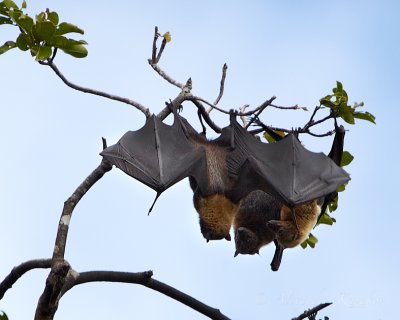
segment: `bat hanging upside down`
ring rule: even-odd
[[[157,192],[156,198],[149,211],[150,212],[161,193],[184,178],[189,177],[191,187],[194,193],[194,205],[199,214],[201,232],[206,240],[230,239],[229,231],[240,206],[240,201],[255,190],[261,190],[286,206],[291,214],[296,206],[322,198],[335,192],[337,188],[349,180],[349,175],[325,154],[307,151],[293,134],[289,134],[280,141],[270,144],[263,143],[255,138],[236,121],[235,115],[231,113],[229,126],[225,127],[217,139],[207,140],[205,136],[199,133],[172,107],[174,122],[171,126],[164,124],[160,119],[153,115],[147,119],[145,124],[140,130],[127,132],[117,143],[105,149],[101,154],[107,160],[129,175],[150,187]],[[269,221],[269,229],[274,230],[275,238],[271,240],[277,241],[281,228],[280,219]]]

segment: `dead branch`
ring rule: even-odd
[[[224,92],[224,88],[226,76],[227,69],[228,67],[226,63],[224,63],[222,70],[222,74],[220,84],[220,89],[219,94],[215,101],[214,100],[214,105],[217,105],[222,97]]]
[[[300,315],[297,317],[291,319],[294,320],[301,320],[306,318],[307,316],[309,319],[313,319],[315,320],[316,314],[321,310],[327,307],[333,303],[323,303],[315,307],[305,311]]]
[[[164,79],[168,82],[177,87],[183,90],[183,89],[185,85],[177,81],[171,77],[162,70],[158,65],[158,63],[161,58],[163,52],[165,48],[167,42],[165,38],[163,39],[160,50],[157,53],[157,41],[160,35],[158,31],[158,27],[156,25],[153,39],[152,52],[152,58],[148,60],[149,65]]]
[[[51,259],[36,259],[34,260],[27,261],[13,268],[10,273],[0,284],[0,300],[3,298],[6,291],[12,287],[23,275],[31,270],[36,269],[46,269],[51,267]]]
[[[149,109],[144,106],[138,102],[126,98],[111,94],[105,92],[84,87],[73,83],[68,80],[61,72],[58,68],[53,62],[54,57],[46,62],[39,62],[43,65],[49,66],[62,81],[69,87],[78,91],[104,97],[113,100],[117,101],[133,106],[143,113],[147,117],[151,116]]]
[[[152,278],[154,272],[149,271],[134,273],[126,272],[104,271],[91,271],[89,272],[83,272],[75,275],[73,283],[69,284],[68,289],[63,292],[64,293],[78,285],[91,282],[115,282],[122,283],[139,284],[154,290],[182,303],[204,315],[212,319],[221,320],[229,320],[229,318],[224,315],[217,309],[211,307],[177,289],[157,280]]]
[[[103,159],[98,167],[83,181],[69,198],[65,201],[59,224],[54,248],[53,255],[53,263],[56,261],[64,260],[65,249],[69,226],[73,211],[76,206],[82,198],[87,192],[97,181],[101,179],[104,174],[112,169],[112,165],[108,162]]]
[[[51,266],[51,270],[47,278],[45,287],[43,292],[39,299],[35,314],[35,320],[52,320],[57,310],[62,289],[66,281],[66,278],[70,269],[70,265],[64,259],[65,250],[69,227],[69,225],[72,215],[74,209],[81,199],[87,192],[104,174],[112,169],[112,165],[103,159],[100,164],[79,186],[69,198],[65,201],[58,228],[53,254]]]

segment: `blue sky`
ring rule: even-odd
[[[396,202],[399,172],[396,168],[399,142],[398,121],[400,114],[397,104],[400,81],[399,4],[395,1],[200,1],[102,2],[70,1],[28,1],[28,12],[34,14],[48,7],[60,13],[61,19],[77,24],[85,30],[84,38],[88,43],[89,56],[81,61],[59,53],[55,62],[68,79],[79,84],[137,100],[157,113],[168,99],[176,97],[179,91],[164,81],[148,66],[154,27],[158,26],[161,32],[170,31],[173,37],[159,66],[182,83],[192,76],[194,93],[212,101],[218,94],[222,64],[229,65],[224,97],[219,105],[227,109],[249,104],[254,107],[276,94],[276,104],[306,106],[311,110],[334,87],[337,80],[342,82],[352,101],[364,101],[367,110],[377,116],[377,125],[360,122],[355,126],[347,126],[346,147],[356,158],[348,168],[352,178],[335,214],[337,222],[333,227],[319,226],[314,232],[320,241],[314,250],[297,248],[285,251],[281,269],[274,274],[268,267],[275,248],[266,246],[259,256],[241,256],[234,259],[234,244],[226,241],[206,243],[201,236],[187,181],[183,181],[163,194],[149,218],[147,212],[155,193],[115,168],[95,185],[77,207],[72,218],[66,257],[76,271],[101,270],[142,271],[152,269],[155,278],[171,285],[222,311],[233,319],[289,319],[322,302],[334,302],[320,316],[326,315],[333,319],[389,319],[396,315],[399,277],[398,230],[400,223]],[[57,226],[63,203],[84,178],[100,163],[101,137],[106,137],[110,145],[128,130],[135,130],[143,125],[145,117],[134,108],[67,88],[49,69],[34,62],[29,54],[15,50],[0,57],[1,78],[0,133],[2,148],[0,171],[1,226],[0,278],[5,276],[16,265],[26,260],[51,256]],[[73,289],[62,299],[56,319],[86,318],[97,319],[205,319],[200,314],[162,295],[139,286],[115,284],[87,284]],[[5,310],[12,319],[32,319],[48,270],[26,274],[0,302],[0,310]],[[301,111],[279,112],[267,109],[263,118],[268,124],[286,127],[301,126],[310,115]],[[315,151],[329,151],[330,140],[303,138],[306,146]],[[0,42],[14,38],[16,30],[1,26]],[[195,123],[196,111],[189,103],[182,114]],[[222,126],[228,123],[227,117],[214,114],[216,121]]]

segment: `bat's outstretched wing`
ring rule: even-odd
[[[116,144],[109,147],[102,151],[101,155],[108,161],[123,171],[127,174],[143,183],[157,192],[156,200],[160,194],[171,186],[188,176],[193,176],[200,186],[207,184],[206,166],[205,152],[203,148],[194,146],[190,139],[188,130],[196,132],[185,120],[174,112],[174,123],[170,126],[165,124],[158,118],[154,115],[146,119],[145,125],[140,130],[127,132]]]
[[[255,138],[237,123],[235,119],[231,117],[231,127],[234,133],[234,150],[228,155],[227,160],[228,171],[236,180],[236,187],[233,193],[233,199],[239,199],[254,190],[259,189],[275,196],[291,208],[299,204],[323,197],[337,190],[338,187],[349,181],[349,175],[331,159],[323,153],[315,153],[305,149],[293,134],[289,134],[280,141],[269,144],[263,143]]]

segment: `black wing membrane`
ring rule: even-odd
[[[349,174],[323,153],[315,153],[305,149],[293,134],[289,134],[278,142],[267,144],[256,139],[237,123],[235,119],[231,116],[231,124],[234,134],[234,149],[227,157],[228,172],[236,179],[236,186],[232,193],[235,200],[241,198],[253,190],[259,189],[275,196],[290,207],[320,198],[336,191],[338,187],[349,181]]]
[[[202,180],[207,179],[205,152],[203,148],[195,146],[190,140],[187,130],[191,130],[196,131],[185,120],[175,113],[174,116],[174,122],[172,126],[167,125],[154,115],[146,119],[145,125],[140,129],[136,131],[130,131],[124,134],[122,138],[115,144],[102,151],[101,155],[108,161],[123,171],[127,174],[143,183],[157,192],[157,198],[164,191],[173,185],[186,177],[191,176],[195,178],[199,185],[208,184]]]

